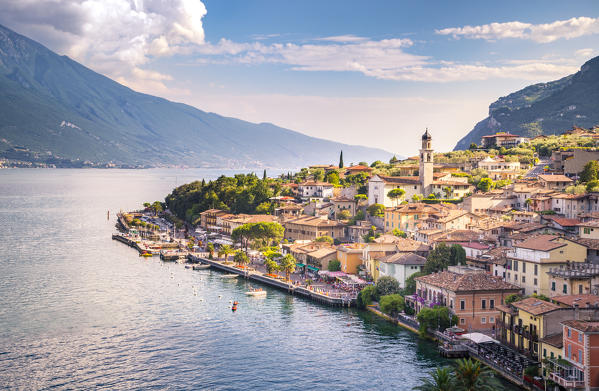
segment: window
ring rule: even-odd
[[[526,263],[524,262],[522,262],[522,272],[525,273],[526,273]]]
[[[513,269],[514,271],[518,271],[518,261],[514,261],[513,264]]]
[[[465,319],[464,318],[460,318],[460,324],[465,324]]]
[[[582,363],[582,353],[581,349],[578,349],[578,362],[581,363]]]
[[[567,294],[567,284],[563,284],[563,293],[566,294]]]
[[[522,283],[525,283],[526,279],[525,281],[525,277],[523,274],[522,279]]]
[[[481,320],[481,324],[486,324],[486,317],[482,317]]]
[[[487,300],[483,299],[481,301],[481,307],[482,309],[486,309],[486,301]]]
[[[460,300],[460,309],[463,310],[465,309],[465,302],[464,300]]]
[[[511,277],[511,275],[508,271],[507,273],[507,279],[510,279]]]
[[[572,347],[569,343],[567,351],[568,354],[568,358],[571,359],[572,357]]]
[[[518,275],[515,274],[514,277],[514,281],[517,282],[518,282]]]
[[[590,228],[586,228],[586,226],[583,231],[584,231],[584,234],[590,234]]]
[[[583,286],[581,285],[578,286],[579,290],[579,294],[582,294],[583,292]]]
[[[538,266],[536,263],[534,266],[534,275],[537,276],[538,274]]]
[[[451,299],[450,302],[450,308],[453,308],[453,299]]]
[[[490,299],[489,302],[489,307],[490,309],[494,309],[495,308],[494,303],[494,299]]]
[[[582,343],[582,333],[580,332],[578,332],[578,341]]]
[[[555,281],[552,281],[551,284],[551,290],[554,291],[556,290],[556,285]]]
[[[552,352],[550,352],[550,358],[553,359],[554,357],[554,353]]]
[[[495,323],[495,318],[493,317],[489,317],[489,323]]]
[[[543,350],[543,357],[546,357],[547,356],[547,352],[545,348]]]
[[[568,338],[571,338],[571,329],[569,328],[567,328],[567,334]]]
[[[534,278],[533,283],[535,285],[539,284],[538,283],[537,278]]]

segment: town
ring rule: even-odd
[[[422,135],[419,156],[369,164],[362,162],[345,166],[341,152],[339,164],[319,164],[274,178],[252,174],[191,183],[177,188],[163,202],[145,203],[144,210],[118,214],[121,233],[112,237],[137,248],[143,256],[159,255],[165,261],[180,260],[208,265],[232,277],[241,276],[331,305],[363,307],[399,325],[438,340],[440,353],[448,357],[473,357],[525,389],[593,389],[599,386],[599,338],[599,222],[599,129],[574,128],[559,135],[528,138],[503,132],[484,136],[479,145],[473,144],[468,150],[439,154],[434,151],[432,133],[427,129]]]

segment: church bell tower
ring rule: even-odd
[[[422,136],[422,147],[420,150],[420,155],[419,178],[422,190],[422,193],[425,197],[432,193],[433,175],[433,159],[432,138],[427,128],[425,132]]]

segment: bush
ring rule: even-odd
[[[340,261],[335,259],[336,260],[331,260],[328,264],[328,268],[327,266],[328,271],[339,271],[341,270],[341,266]]]
[[[358,295],[357,298],[357,306],[360,308],[364,308],[372,303],[376,298],[376,287],[373,285],[369,285],[361,290]]]
[[[387,295],[380,297],[379,304],[382,311],[383,312],[395,318],[404,308],[404,299],[401,295],[397,294],[393,294],[391,295]]]
[[[368,213],[372,216],[379,217],[384,217],[385,207],[384,205],[380,204],[371,204],[367,209]]]
[[[448,307],[436,306],[433,308],[424,308],[417,314],[417,319],[420,324],[420,331],[421,335],[425,335],[428,329],[444,331],[446,328],[451,327],[454,322],[455,324],[455,317],[452,317],[451,318]]]
[[[377,296],[379,297],[396,294],[400,292],[400,287],[398,281],[394,278],[390,276],[385,276],[380,278],[377,282],[376,287]]]

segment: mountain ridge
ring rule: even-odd
[[[82,65],[66,56],[56,54],[41,44],[0,25],[0,108],[0,154],[17,146],[25,147],[39,155],[97,162],[113,162],[130,165],[216,167],[242,168],[247,167],[297,167],[310,163],[336,162],[341,149],[347,161],[368,161],[389,159],[393,154],[380,149],[351,145],[313,137],[268,123],[253,123],[200,110],[189,105],[134,91]]]
[[[543,134],[547,135],[560,133],[575,126],[589,128],[599,124],[599,56],[589,60],[583,64],[578,72],[550,82],[534,84],[500,98],[489,106],[489,115],[479,123],[456,144],[455,150],[467,149],[471,143],[480,143],[482,136],[500,131],[504,131],[523,136],[532,137]]]

